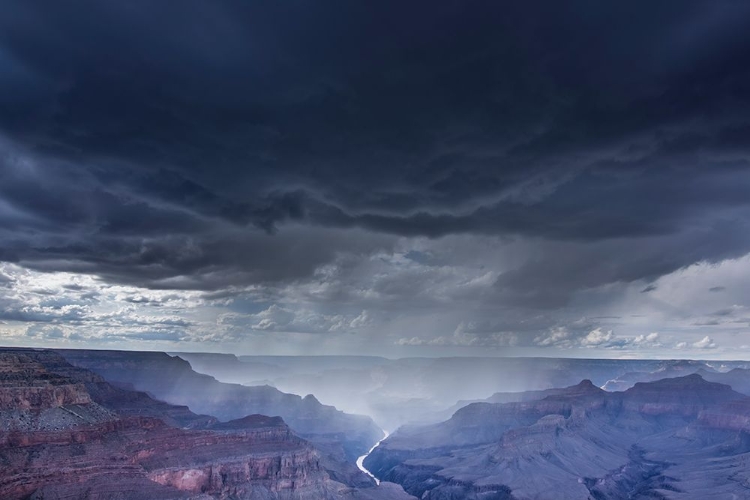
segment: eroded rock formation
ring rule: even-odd
[[[255,415],[224,423],[151,399],[148,395],[111,387],[98,376],[70,365],[58,355],[48,351],[0,350],[0,498],[113,499],[232,498],[236,499],[321,500],[345,498],[409,498],[398,486],[390,486],[396,493],[390,497],[382,496],[389,489],[365,491],[332,479],[329,470],[332,465],[321,460],[321,454],[312,444],[296,435],[281,418]],[[155,417],[163,410],[167,421]],[[368,484],[367,477],[354,480]]]

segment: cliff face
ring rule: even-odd
[[[54,408],[69,405],[83,405],[92,403],[82,384],[62,384],[58,385],[48,384],[40,387],[3,387],[0,396],[0,409],[10,409],[37,410]]]
[[[249,414],[261,414],[281,417],[299,434],[342,458],[353,461],[381,437],[382,432],[369,417],[347,414],[331,406],[323,405],[311,395],[304,397],[284,393],[270,386],[246,386],[222,383],[210,376],[195,372],[185,360],[162,353],[152,352],[62,350],[58,353],[72,364],[95,372],[111,382],[127,385],[137,390],[144,391],[172,404],[185,405],[195,412],[209,414],[221,420],[237,419]]]
[[[232,495],[240,497],[249,497],[253,491],[264,489],[270,492],[302,496],[318,493],[322,499],[332,495],[335,491],[332,482],[328,481],[324,472],[320,466],[317,454],[312,449],[296,449],[277,455],[251,456],[202,465],[181,465],[165,468],[158,468],[148,473],[148,478],[157,483],[191,493],[206,493],[216,495]]]
[[[637,383],[630,389],[622,393],[615,393],[612,397],[621,400],[625,409],[649,415],[667,415],[689,417],[696,417],[701,411],[716,405],[744,398],[742,394],[737,393],[728,385],[705,381],[700,375],[692,374],[684,377],[670,378],[648,383]]]
[[[5,464],[0,475],[0,498],[23,498],[32,494],[56,495],[61,492],[76,498],[152,498],[174,498],[202,494],[217,498],[230,494],[238,498],[251,498],[252,493],[264,491],[267,498],[303,498],[309,494],[321,499],[336,498],[335,491],[342,486],[330,480],[320,466],[317,452],[308,444],[295,436],[284,424],[229,432],[209,431],[188,431],[169,427],[158,420],[147,418],[128,418],[120,420],[62,431],[18,432],[0,435],[0,459]],[[89,491],[89,484],[111,483],[105,491]]]
[[[399,483],[411,494],[426,500],[501,498],[576,499],[583,498],[624,498],[636,491],[643,497],[664,497],[664,491],[681,491],[681,498],[705,498],[706,492],[694,493],[680,490],[680,481],[693,481],[701,470],[703,483],[727,484],[727,494],[742,498],[750,492],[743,484],[725,481],[726,471],[714,465],[718,456],[727,461],[726,469],[731,469],[731,456],[742,457],[750,450],[750,400],[725,385],[707,382],[697,375],[637,384],[623,393],[606,393],[587,381],[575,386],[553,392],[541,399],[502,404],[474,403],[459,410],[447,421],[436,425],[404,427],[383,442],[365,461],[365,466],[381,479]]]
[[[33,353],[27,354],[20,352],[0,352],[0,431],[51,431],[113,420],[117,417],[110,411],[93,401],[84,384],[52,372],[43,364],[38,361]]]
[[[738,431],[750,433],[750,397],[745,399],[734,401],[711,408],[700,412],[698,422],[705,427],[714,429],[730,431]]]
[[[24,354],[8,353],[0,353],[0,410],[16,409],[21,410],[40,410],[56,408],[66,405],[79,405],[91,403],[91,399],[82,384],[76,383],[65,378],[48,372],[42,364],[34,361]]]
[[[109,387],[97,376],[68,364],[64,359],[48,351],[0,350],[0,400],[4,402],[0,415],[0,498],[138,499],[213,498],[300,500],[352,498],[378,498],[332,480],[315,447],[294,433],[281,418],[253,415],[229,422],[204,421],[204,429],[177,428],[151,416],[136,416],[138,401],[145,402],[144,415],[153,414],[162,404],[142,393],[130,399],[122,413],[101,406],[87,390],[89,384],[106,397],[129,392]],[[71,416],[69,420],[57,420],[53,426],[39,424],[52,411]],[[185,410],[188,421],[202,418]],[[27,424],[9,424],[16,419]],[[405,498],[404,492],[392,498]]]

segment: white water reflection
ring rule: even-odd
[[[381,443],[384,440],[389,436],[388,432],[384,430],[384,436],[375,444],[372,447],[367,453],[359,457],[356,462],[357,467],[366,474],[374,479],[378,486],[381,482],[368,470],[364,467],[363,462]]]

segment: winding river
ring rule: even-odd
[[[359,457],[356,462],[357,467],[366,474],[374,479],[378,486],[381,482],[367,469],[364,467],[363,462],[381,443],[384,439],[385,440],[389,435],[388,431],[383,430],[384,436],[376,443],[372,447],[367,453]]]

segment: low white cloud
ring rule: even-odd
[[[714,339],[707,335],[702,338],[698,340],[693,342],[685,341],[685,340],[674,343],[674,349],[683,351],[686,350],[713,350],[719,348]]]
[[[23,336],[36,342],[50,343],[63,342],[96,343],[141,340],[145,341],[156,340],[172,342],[189,339],[198,323],[189,318],[192,307],[200,305],[195,298],[196,292],[178,292],[145,290],[134,287],[108,285],[91,276],[72,273],[54,272],[48,273],[32,271],[16,265],[0,263],[0,271],[7,279],[3,281],[13,285],[5,287],[0,295],[0,321],[18,326],[12,332],[24,332]]]
[[[632,344],[639,346],[660,347],[662,345],[658,338],[660,338],[659,333],[653,332],[646,335],[641,334],[632,339]]]
[[[571,348],[578,347],[590,349],[620,349],[618,350],[653,348],[661,347],[660,336],[658,332],[633,336],[617,336],[613,330],[606,330],[601,327],[597,327],[590,330],[581,332],[564,327],[556,327],[551,329],[545,334],[537,336],[534,340],[534,344],[539,347]]]
[[[716,348],[716,343],[708,336],[706,336],[700,340],[693,343],[691,347],[698,349],[712,349]]]
[[[596,347],[610,344],[614,338],[612,330],[607,331],[603,331],[602,328],[596,328],[588,333],[587,335],[580,340],[580,344],[585,347]]]
[[[573,333],[565,327],[554,327],[545,334],[540,335],[534,338],[534,344],[541,347],[557,346],[558,347],[570,347],[574,344],[573,339]]]

